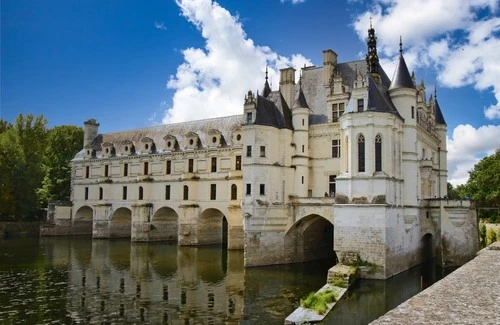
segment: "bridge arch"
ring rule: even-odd
[[[292,263],[335,258],[335,254],[333,244],[334,240],[333,236],[334,232],[333,224],[327,219],[317,214],[311,214],[295,222],[289,229],[285,235],[284,241],[286,258]]]
[[[179,217],[176,211],[169,207],[161,207],[154,213],[151,222],[150,233],[149,237],[151,241],[170,241],[174,242],[178,240],[178,221]]]
[[[73,218],[72,227],[72,232],[75,234],[92,234],[93,216],[93,209],[88,206],[81,206],[76,212]]]
[[[227,219],[223,212],[218,209],[214,208],[208,208],[203,211],[200,215],[198,219],[198,245],[213,244],[227,244],[228,232],[228,224]]]
[[[110,238],[131,238],[131,225],[132,213],[130,209],[124,207],[120,207],[113,212],[110,223]]]

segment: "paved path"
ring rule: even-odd
[[[370,324],[477,324],[500,324],[500,242],[496,242],[480,252],[478,256],[443,279],[395,308]]]

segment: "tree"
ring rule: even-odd
[[[25,166],[24,154],[23,154],[19,138],[15,131],[11,129],[7,129],[0,133],[0,216],[15,216],[17,212],[16,188],[17,176],[21,173]]]
[[[38,193],[42,204],[45,205],[48,201],[61,200],[69,200],[71,188],[71,166],[70,162],[77,152],[81,150],[82,146],[84,133],[82,128],[74,126],[63,125],[55,127],[49,131],[47,139],[47,144],[43,161],[43,165],[44,177],[41,188]]]
[[[473,170],[470,173],[469,179],[465,186],[464,191],[470,199],[477,201],[479,207],[489,207],[500,208],[500,150],[497,150],[495,153],[482,159],[480,162],[475,165]],[[486,218],[498,218],[499,210],[485,210],[481,212],[481,217]]]

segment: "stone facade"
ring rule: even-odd
[[[446,125],[435,93],[427,97],[424,81],[418,84],[408,70],[401,50],[393,80],[387,76],[378,62],[375,33],[371,27],[369,34],[367,60],[337,63],[337,54],[331,50],[324,51],[323,67],[304,67],[297,82],[294,68],[281,69],[279,90],[272,91],[266,78],[262,95],[250,91],[244,96],[243,115],[160,126],[110,134],[99,134],[96,120],[85,121],[85,148],[73,159],[72,222],[86,223],[94,238],[130,237],[134,241],[173,240],[182,245],[197,245],[227,242],[230,249],[245,249],[245,266],[300,262],[337,256],[338,260],[356,260],[362,267],[362,277],[387,278],[436,255],[443,264],[461,264],[473,256],[478,246],[475,214],[469,203],[444,200],[447,190],[446,141]]]

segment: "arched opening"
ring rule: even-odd
[[[188,200],[189,198],[189,187],[186,185],[184,185],[183,190],[183,200]]]
[[[130,209],[124,208],[119,208],[115,210],[112,216],[110,226],[110,238],[131,238],[131,216],[132,214]]]
[[[375,139],[375,171],[382,171],[382,136],[379,134],[378,133]]]
[[[162,207],[154,213],[151,223],[150,230],[150,234],[149,239],[152,241],[169,241],[176,242],[178,238],[178,214],[172,209],[168,207]]]
[[[309,215],[296,222],[289,230],[285,236],[285,247],[286,257],[289,263],[294,263],[325,259],[335,259],[335,254],[333,244],[333,224],[326,219],[318,215]]]
[[[237,198],[237,186],[236,184],[232,184],[231,187],[231,200],[236,200]]]
[[[358,172],[365,172],[365,139],[363,135],[364,134],[359,134],[358,137]]]
[[[72,226],[72,235],[92,235],[93,219],[93,209],[87,206],[82,206],[84,207],[79,208],[75,214],[73,219]]]
[[[422,237],[420,244],[420,253],[421,255],[420,262],[424,262],[429,260],[433,258],[434,256],[433,242],[433,238],[432,234],[428,233]]]
[[[200,214],[198,225],[198,245],[213,244],[227,244],[227,233],[228,225],[227,220],[222,212],[217,209],[209,208],[211,209],[207,209]]]

